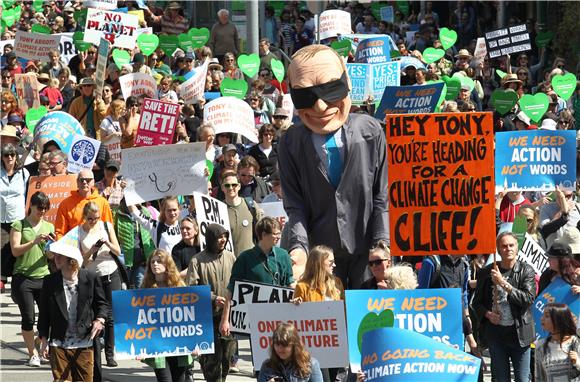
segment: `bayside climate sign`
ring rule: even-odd
[[[530,37],[525,24],[508,27],[485,33],[485,41],[489,58],[494,58],[523,51],[527,51],[532,49],[530,39]]]
[[[494,191],[494,160],[493,121],[491,113],[450,113],[446,114],[386,115],[386,125],[389,195],[390,206],[389,210],[391,246],[392,254],[398,256],[446,254],[460,255],[495,252],[495,236],[492,231],[495,226]]]

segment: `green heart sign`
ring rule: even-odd
[[[126,51],[121,49],[114,49],[112,53],[113,60],[117,67],[121,70],[122,66],[130,63],[130,56],[129,52]]]
[[[86,20],[87,16],[88,8],[83,8],[79,10],[77,10],[73,13],[73,17],[74,19],[77,23],[77,25],[80,25],[84,27],[86,24]]]
[[[32,5],[36,12],[42,12],[43,8],[43,0],[34,0]]]
[[[44,34],[51,34],[52,31],[51,31],[50,27],[43,25],[38,24],[34,24],[31,29],[32,32]]]
[[[535,39],[536,46],[539,48],[543,48],[546,47],[553,38],[555,33],[548,31],[545,32],[538,32]]]
[[[178,46],[186,52],[192,51],[193,50],[192,43],[191,39],[187,33],[182,33],[178,35]]]
[[[191,42],[192,40],[192,45],[194,49],[199,48],[205,45],[209,39],[210,35],[210,32],[208,28],[191,28],[187,33],[190,38]]]
[[[410,6],[409,1],[405,0],[397,0],[396,5],[399,10],[404,14],[402,15],[408,16],[409,14]]]
[[[393,327],[394,323],[394,315],[392,310],[387,309],[378,314],[371,312],[367,313],[363,318],[360,323],[357,333],[357,340],[359,351],[362,351],[362,340],[363,334],[371,331],[376,329],[388,327]]]
[[[445,99],[448,100],[455,100],[457,97],[459,93],[461,86],[461,79],[457,77],[453,77],[443,76],[442,78],[445,83],[447,87],[447,91]]]
[[[151,55],[156,49],[159,44],[159,36],[152,34],[140,34],[137,39],[137,44],[142,53],[146,56]]]
[[[428,64],[432,63],[439,60],[440,59],[445,55],[445,51],[442,49],[436,49],[432,47],[429,47],[424,50],[422,54],[423,58],[424,61]]]
[[[496,69],[496,73],[500,78],[500,79],[506,76],[507,74],[507,73],[502,71],[498,69]]]
[[[14,0],[4,0],[2,1],[3,7],[4,9],[9,8],[10,8],[14,5],[16,1]],[[41,1],[42,3],[42,0]]]
[[[522,97],[519,101],[520,108],[529,118],[535,122],[539,122],[544,114],[547,110],[549,106],[549,98],[546,94],[542,93],[538,93],[534,95],[527,94]]]
[[[257,54],[243,55],[243,54],[238,57],[237,62],[239,67],[244,74],[251,78],[255,76],[258,73],[260,64],[260,59]]]
[[[280,83],[284,80],[285,70],[284,66],[282,62],[276,59],[272,59],[271,62],[271,68],[273,73],[275,77]]]
[[[497,89],[492,92],[491,98],[491,103],[495,109],[500,115],[504,115],[510,111],[514,107],[518,100],[518,96],[516,92],[512,89],[503,90],[501,89]]]
[[[15,22],[18,16],[18,12],[14,9],[7,9],[9,10],[4,10],[2,13],[2,19],[8,27],[11,27]]]
[[[208,172],[208,179],[211,179],[214,171],[214,167],[213,162],[207,159],[206,160],[206,165]]]
[[[178,46],[178,37],[175,35],[163,35],[159,36],[159,46],[162,51],[167,55],[170,56],[174,53]]]
[[[556,92],[556,94],[566,101],[569,99],[576,89],[576,85],[577,83],[575,75],[572,73],[568,73],[564,75],[558,75],[554,76],[551,83],[554,91]]]
[[[248,89],[248,85],[246,81],[242,79],[238,80],[231,79],[226,77],[222,81],[220,88],[220,93],[221,91],[222,96],[230,96],[235,97],[242,100],[244,99],[247,93]]]
[[[43,116],[47,114],[48,110],[45,106],[40,106],[37,108],[33,108],[29,109],[26,113],[25,119],[27,128],[29,129],[31,133],[33,133],[35,127],[38,122]]]
[[[446,28],[442,28],[439,34],[439,38],[444,49],[445,50],[449,49],[450,48],[454,45],[457,40],[457,32],[451,29]]]
[[[331,43],[331,48],[335,50],[338,54],[342,56],[347,57],[351,50],[351,43],[350,41],[345,39],[340,41],[335,41]]]
[[[73,33],[73,43],[77,49],[78,50],[82,52],[86,51],[90,48],[92,44],[90,43],[84,42],[84,32],[78,31]]]
[[[469,87],[469,91],[471,92],[474,89],[475,85],[474,81],[471,78],[459,73],[460,72],[456,72],[452,77],[456,78],[460,78],[459,79],[461,83],[461,86],[466,85]]]

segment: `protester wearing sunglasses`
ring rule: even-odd
[[[360,289],[388,289],[385,280],[387,270],[392,264],[392,259],[390,254],[390,250],[384,241],[379,241],[376,246],[370,249],[368,257],[368,267],[372,274],[372,277],[364,281],[361,285]]]
[[[358,288],[362,284],[369,249],[376,241],[388,238],[388,227],[386,206],[387,190],[386,144],[384,134],[378,120],[364,114],[350,114],[351,100],[348,94],[352,87],[342,58],[330,48],[320,45],[311,45],[301,49],[294,55],[288,71],[292,100],[302,122],[286,132],[281,139],[279,147],[279,163],[286,210],[289,217],[289,248],[294,264],[294,275],[297,279],[303,272],[309,243],[324,244],[333,249],[337,266],[335,273],[347,288]]]

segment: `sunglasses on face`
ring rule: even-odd
[[[222,185],[227,189],[231,189],[235,188],[240,184],[236,183],[232,183],[230,184],[229,183]]]
[[[49,206],[37,206],[35,207],[39,210],[37,211],[44,212],[45,212],[49,210]]]
[[[307,109],[312,107],[320,98],[327,103],[331,103],[339,101],[345,98],[348,94],[348,84],[346,71],[342,73],[340,79],[334,80],[327,83],[304,88],[290,88],[291,97],[295,107],[298,109]]]
[[[368,262],[369,267],[377,266],[383,263],[384,262],[390,262],[390,259],[376,259],[378,260],[373,260]]]
[[[93,179],[93,178],[80,178],[78,179],[79,183],[89,183],[94,180]]]
[[[16,157],[16,154],[14,153],[5,153],[7,154],[3,154],[3,157],[7,158],[10,157]]]

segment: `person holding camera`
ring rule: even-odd
[[[271,356],[262,365],[259,373],[258,382],[322,382],[323,378],[319,363],[315,358],[313,358],[305,348],[296,329],[292,323],[280,323],[273,333],[272,342],[270,352]]]
[[[97,203],[91,201],[86,204],[83,209],[83,222],[79,227],[78,232],[79,244],[84,264],[87,269],[95,272],[100,277],[107,301],[112,305],[112,291],[121,289],[121,276],[116,262],[112,256],[120,256],[120,247],[114,231],[113,225],[109,223],[101,221],[101,212]],[[105,323],[105,353],[107,366],[112,367],[117,366],[114,356],[114,325],[111,312],[109,312]],[[96,361],[100,359],[100,346],[99,345],[95,354]]]

